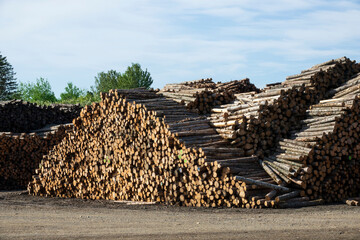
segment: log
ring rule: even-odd
[[[239,176],[235,176],[236,180],[248,183],[248,184],[252,184],[264,187],[273,189],[279,191],[283,192],[287,192],[292,191],[289,188],[276,185],[264,182],[251,179]]]

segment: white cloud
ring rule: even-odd
[[[358,1],[293,0],[270,1],[204,0],[149,1],[83,0],[47,1],[43,0],[19,1],[2,0],[0,4],[0,30],[3,34],[0,40],[1,52],[11,60],[20,81],[29,81],[41,76],[48,77],[57,94],[62,91],[67,81],[72,81],[83,88],[93,84],[93,77],[97,72],[112,69],[123,71],[132,62],[139,62],[150,71],[155,80],[154,87],[161,87],[166,83],[208,77],[214,77],[216,81],[235,79],[251,76],[251,80],[262,86],[268,81],[267,74],[274,78],[296,73],[287,71],[300,71],[293,66],[310,66],[320,61],[347,55],[360,59],[360,32],[356,30],[360,24],[360,5]]]

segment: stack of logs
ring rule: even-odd
[[[50,106],[40,106],[36,104],[26,102],[19,100],[13,100],[0,102],[0,189],[23,189],[27,187],[28,183],[38,167],[43,155],[47,154],[52,147],[60,142],[66,134],[66,131],[70,131],[71,127],[66,124],[71,122],[73,118],[78,116],[81,108],[79,105],[70,105],[58,104]],[[61,124],[65,124],[63,127]]]
[[[222,83],[220,82],[216,84],[215,89],[218,89],[219,91],[230,92],[234,94],[249,92],[255,92],[257,93],[261,91],[253,84],[249,82],[251,81],[247,78],[244,79],[240,80],[234,80],[227,82]]]
[[[328,90],[339,86],[353,75],[360,71],[360,65],[344,57],[315,66],[308,70],[304,71],[300,74],[288,77],[284,83],[269,86],[259,93],[250,93],[236,94],[236,99],[233,103],[220,106],[212,109],[212,113],[209,119],[213,125],[224,138],[228,139],[234,146],[244,150],[246,157],[255,154],[261,157],[271,155],[271,150],[281,138],[288,137],[290,128],[300,128],[299,122],[304,118],[306,111],[310,105],[316,103],[323,98]]]
[[[43,155],[47,154],[51,148],[59,143],[70,129],[70,126],[50,126],[34,131],[29,134],[25,133],[19,134],[8,132],[4,132],[0,133],[0,190],[7,189],[5,190],[16,189],[25,189],[39,165]]]
[[[209,113],[214,106],[228,103],[234,100],[234,94],[239,93],[253,91],[257,92],[259,91],[254,85],[250,83],[249,79],[237,80],[232,81],[224,83],[214,83],[211,78],[197,80],[185,82],[177,84],[167,84],[160,92],[162,95],[172,99],[182,104],[186,105],[189,110],[196,112],[200,114],[204,114]]]
[[[300,130],[293,130],[290,138],[281,140],[278,145],[276,152],[272,155],[263,159],[261,163],[270,176],[278,183],[301,188],[302,190],[298,191],[298,195],[312,199],[321,198],[328,202],[340,201],[347,197],[357,196],[360,191],[360,74],[357,74],[351,79],[339,87],[328,91],[326,95],[334,95],[329,99],[320,101],[319,103],[311,106],[307,113],[306,119],[300,122],[303,124]]]
[[[49,124],[56,124],[67,123],[71,122],[73,118],[77,117],[80,113],[81,107],[80,105],[73,105],[55,104],[50,106],[42,105],[38,105],[33,103],[25,102],[21,100],[12,100],[8,101],[4,101],[0,102],[0,132],[5,132],[7,131],[19,133],[23,133],[28,132],[35,129],[39,129]]]
[[[41,167],[28,188],[31,194],[46,196],[75,197],[89,199],[107,199],[163,202],[188,206],[217,206],[257,208],[264,207],[293,207],[319,204],[325,201],[336,201],[359,193],[360,180],[359,165],[360,153],[359,132],[359,116],[358,77],[352,76],[360,71],[359,65],[346,58],[341,58],[318,65],[297,75],[291,76],[283,83],[270,85],[260,93],[255,92],[236,94],[237,99],[234,103],[215,108],[211,116],[201,116],[186,111],[185,107],[176,103],[191,97],[173,94],[180,89],[202,87],[211,89],[213,85],[211,79],[202,80],[198,82],[168,86],[159,94],[154,91],[140,90],[113,90],[103,95],[100,103],[85,107],[78,118],[73,121],[74,130],[42,160]],[[277,145],[276,155],[271,154]]]
[[[132,90],[112,90],[107,94],[103,94],[101,103],[83,108],[79,118],[73,120],[74,130],[44,158],[37,175],[29,185],[29,192],[36,195],[46,196],[75,197],[89,199],[107,199],[163,202],[188,206],[200,206],[215,207],[219,206],[236,207],[267,207],[267,202],[258,200],[274,188],[284,192],[290,192],[289,188],[278,186],[257,163],[258,157],[238,157],[243,154],[230,146],[227,141],[222,139],[210,125],[206,118],[197,116],[183,116],[187,109],[171,100],[148,92]],[[248,184],[235,178],[238,173],[253,180],[255,184]]]

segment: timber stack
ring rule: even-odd
[[[317,104],[312,105],[307,112],[306,119],[300,122],[303,124],[300,130],[294,129],[290,138],[282,139],[279,143],[276,151],[273,155],[263,158],[260,162],[264,168],[277,183],[300,188],[297,195],[311,199],[321,198],[328,202],[333,202],[340,201],[346,198],[358,196],[360,189],[360,74],[359,73],[339,87],[331,90],[325,94],[333,97],[322,101]]]
[[[232,81],[224,83],[214,83],[211,78],[206,78],[208,79],[203,79],[192,81],[183,82],[178,84],[167,84],[160,92],[162,95],[181,103],[182,104],[186,105],[189,110],[196,112],[200,114],[204,114],[209,113],[214,106],[228,103],[234,100],[234,94],[239,93],[253,91],[259,91],[254,85],[250,83],[249,79],[237,80]]]
[[[41,106],[36,104],[25,102],[21,100],[2,101],[0,104],[0,189],[22,189],[26,188],[33,175],[38,167],[43,155],[47,154],[52,147],[60,142],[65,135],[70,130],[71,126],[66,126],[71,122],[73,118],[79,114],[81,107],[78,105],[64,105],[64,104],[49,106]]]
[[[210,78],[193,83],[188,82],[186,86],[167,86],[160,92],[142,89],[132,90],[115,90],[102,94],[102,101],[85,107],[78,118],[73,120],[74,128],[65,138],[46,155],[28,187],[30,194],[45,196],[74,197],[89,199],[104,199],[163,202],[188,206],[261,208],[259,207],[292,207],[316,205],[328,201],[336,201],[359,193],[359,161],[360,157],[359,130],[359,112],[358,79],[359,65],[346,58],[341,58],[318,65],[295,76],[290,76],[284,83],[268,85],[262,92],[237,93],[235,102],[212,109],[212,115],[198,115],[179,103],[188,96],[171,98],[168,93],[177,93],[166,89],[192,88],[198,86],[211,89],[213,84]],[[271,154],[276,148],[276,155]]]
[[[43,159],[37,175],[29,185],[29,193],[37,195],[46,196],[75,197],[89,199],[106,199],[165,202],[169,204],[177,204],[186,206],[264,207],[265,203],[256,201],[274,188],[287,192],[291,190],[285,187],[277,186],[274,182],[258,164],[257,157],[238,158],[241,154],[237,148],[232,148],[210,125],[208,119],[188,112],[185,107],[171,100],[150,92],[131,90],[113,90],[106,94],[102,94],[102,102],[85,107],[78,118],[73,120],[74,130]],[[234,176],[241,174],[243,178],[239,180]]]
[[[236,100],[232,103],[223,105],[212,109],[212,113],[209,117],[213,127],[227,133],[223,136],[233,145],[244,150],[246,156],[250,156],[254,154],[261,157],[269,155],[280,139],[288,137],[291,128],[301,128],[299,122],[305,117],[307,108],[313,104],[326,97],[325,95],[330,89],[338,87],[352,76],[360,71],[360,65],[344,57],[321,64],[304,71],[300,74],[288,77],[285,83],[269,85],[259,93],[246,93],[236,94]]]
[[[0,104],[0,132],[7,132],[23,133],[42,128],[50,124],[56,124],[67,123],[71,122],[73,118],[77,117],[80,113],[81,107],[80,105],[72,105],[56,104],[49,106],[26,102],[21,100],[11,100],[9,101],[1,101]]]
[[[71,128],[71,126],[65,125],[50,125],[40,129],[27,133],[0,132],[0,190],[25,189],[34,174],[36,169],[38,168],[43,155],[47,154],[52,147],[60,142]]]

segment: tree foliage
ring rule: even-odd
[[[11,98],[16,91],[17,87],[17,81],[16,83],[15,73],[13,70],[13,68],[9,62],[8,64],[6,57],[5,57],[0,54],[0,100],[6,100]]]
[[[103,92],[107,92],[111,89],[127,89],[143,87],[148,89],[153,82],[152,78],[150,74],[146,69],[145,71],[141,69],[141,65],[137,63],[132,63],[123,74],[114,70],[112,70],[105,72],[98,73],[97,77],[95,77],[95,87],[94,91],[97,93]]]
[[[94,92],[90,91],[82,90],[78,88],[71,83],[68,83],[68,85],[65,89],[65,92],[60,94],[61,100],[60,98],[60,103],[71,104],[79,104],[83,106],[92,104],[94,102],[98,102],[101,100],[99,94],[94,94]]]
[[[102,72],[98,73],[97,77],[95,77],[95,89],[96,93],[104,92],[108,92],[110,89],[114,89],[119,88],[119,86],[121,82],[121,73],[119,73],[114,70],[111,70],[107,72]]]
[[[84,91],[79,88],[76,86],[71,82],[69,82],[65,88],[65,92],[60,94],[60,97],[61,101],[65,101],[76,100],[82,96],[83,94],[84,96]]]
[[[50,83],[45,79],[40,77],[40,78],[36,80],[36,83],[20,83],[20,84],[18,88],[19,97],[24,100],[26,101],[39,103],[50,102],[52,103],[57,101],[57,100],[54,93],[51,89]]]
[[[141,68],[141,65],[137,63],[132,63],[132,64],[131,68],[130,65],[122,76],[124,82],[128,83],[129,88],[136,88],[143,87],[147,89],[152,85],[153,81],[151,75],[147,70],[146,68],[144,72]]]

